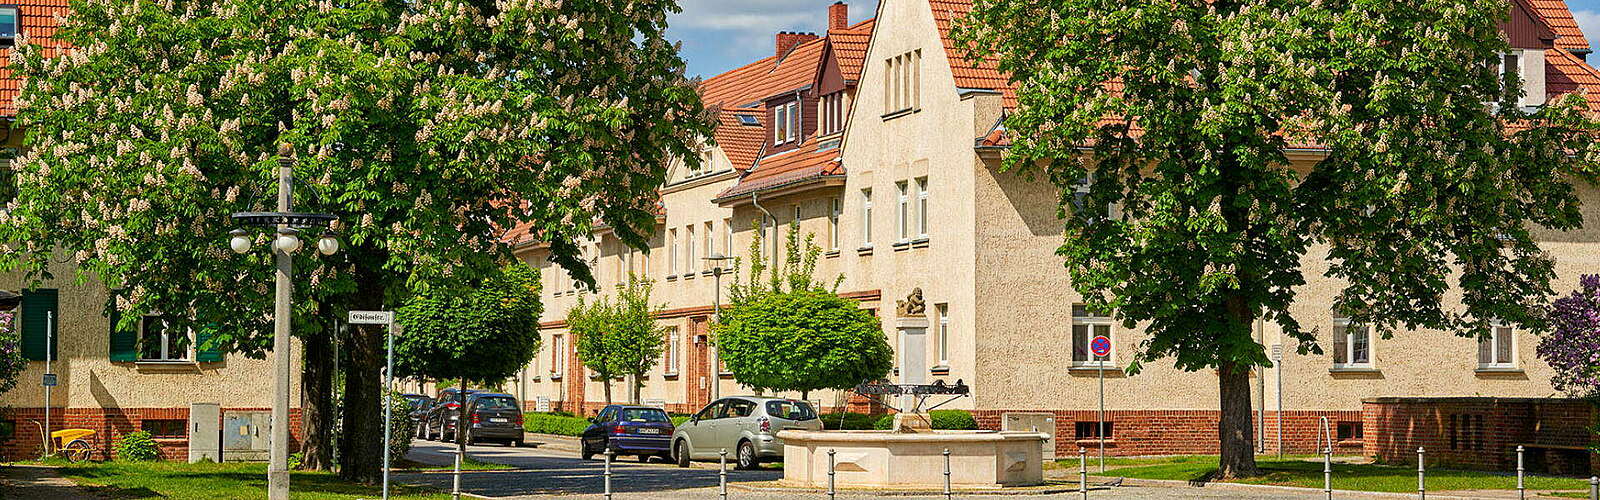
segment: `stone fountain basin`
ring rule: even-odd
[[[945,479],[945,449],[950,451],[951,487],[967,489],[1038,485],[1043,483],[1042,450],[1048,434],[1033,432],[976,431],[937,431],[912,433],[889,431],[808,431],[786,430],[777,434],[785,445],[783,486],[826,488],[828,484],[829,450],[834,451],[835,486],[840,487],[901,488],[943,488]]]

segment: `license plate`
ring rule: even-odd
[[[661,434],[661,429],[653,428],[642,428],[635,431],[639,434]]]
[[[508,419],[504,418],[491,418],[488,420],[492,423],[504,423],[508,422]]]

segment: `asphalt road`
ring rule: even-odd
[[[517,470],[465,471],[462,480],[462,491],[480,497],[524,499],[575,498],[597,499],[603,497],[603,465],[600,460],[582,461],[576,451],[560,443],[537,448],[512,448],[490,445],[469,447],[468,454],[480,460],[515,466]],[[718,472],[715,464],[700,464],[686,470],[659,461],[641,465],[634,456],[613,463],[613,493],[616,500],[713,500],[718,498]],[[1089,498],[1099,500],[1145,500],[1170,499],[1309,500],[1322,498],[1320,492],[1309,494],[1280,490],[1250,491],[1217,488],[1126,486],[1092,491]],[[729,500],[828,499],[824,493],[798,490],[771,490],[768,482],[781,478],[781,469],[768,469],[755,471],[729,471]],[[453,459],[453,447],[434,442],[416,441],[408,458],[422,463],[449,464]],[[451,473],[401,473],[396,480],[408,483],[430,484],[448,489],[451,484]],[[1077,499],[1079,494],[957,496],[955,498],[981,498],[1002,500]],[[853,500],[884,497],[876,495],[841,493],[836,498]],[[895,496],[890,498],[943,498],[936,496]]]

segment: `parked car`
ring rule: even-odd
[[[447,441],[453,441],[454,424],[459,418],[460,403],[458,394],[464,392],[468,397],[479,391],[451,388],[440,392],[438,397],[428,410],[426,427],[428,432],[424,439]]]
[[[407,415],[413,424],[413,428],[416,434],[414,437],[420,437],[424,431],[423,427],[426,419],[426,413],[431,405],[432,399],[426,395],[416,394],[403,394],[402,397],[406,399],[410,408]]]
[[[480,442],[497,441],[508,446],[521,447],[524,441],[523,418],[518,400],[514,396],[498,393],[479,392],[468,395],[468,416],[471,425],[467,429],[466,444],[475,444]]]
[[[597,416],[590,419],[591,425],[583,432],[580,445],[582,459],[588,460],[608,449],[614,450],[620,455],[638,455],[640,462],[648,462],[650,457],[659,456],[665,461],[672,461],[671,440],[675,430],[667,413],[662,408],[641,406],[611,405],[603,408]]]
[[[678,427],[672,438],[674,459],[680,467],[687,467],[691,460],[718,460],[721,449],[734,452],[737,466],[741,469],[754,469],[763,461],[783,457],[783,442],[775,436],[779,431],[790,429],[817,431],[823,429],[823,425],[810,403],[792,399],[743,396],[719,399],[708,405]]]

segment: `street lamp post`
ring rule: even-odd
[[[715,253],[702,259],[711,262],[714,279],[714,314],[716,323],[720,324],[721,320],[720,311],[720,278],[723,273],[722,262],[732,259],[719,253]],[[710,343],[710,370],[711,402],[720,399],[720,375],[721,371],[720,350],[714,343]]]
[[[279,149],[277,212],[245,212],[233,214],[232,219],[244,225],[274,228],[275,235],[271,245],[276,265],[273,350],[274,356],[274,393],[272,407],[271,444],[268,474],[269,500],[289,500],[289,480],[288,461],[290,380],[292,371],[290,344],[293,256],[301,247],[300,229],[319,227],[326,229],[317,244],[321,254],[330,255],[338,251],[339,244],[334,234],[326,230],[338,218],[332,215],[291,212],[292,203],[293,165],[291,145],[283,144]],[[245,229],[230,231],[230,247],[235,253],[244,254],[251,250],[251,238]]]

